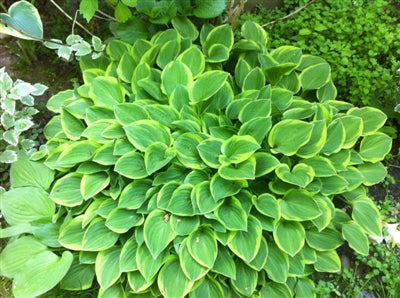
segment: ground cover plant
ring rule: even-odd
[[[399,11],[394,1],[382,0],[374,1],[329,0],[315,2],[302,11],[283,21],[266,26],[271,38],[271,48],[289,44],[299,47],[311,54],[324,58],[332,67],[332,77],[338,89],[341,100],[348,101],[358,106],[372,105],[381,109],[391,117],[399,117],[394,111],[396,103],[393,82],[396,73],[398,60],[400,56],[400,29],[398,25]],[[255,20],[262,25],[290,13],[307,1],[293,1],[284,1],[284,6],[273,11],[261,9],[255,14],[245,14],[241,18]]]
[[[46,148],[13,164],[10,173],[12,188],[1,196],[1,212],[10,227],[2,230],[1,237],[13,237],[0,255],[2,275],[13,279],[13,292],[16,297],[38,296],[60,283],[61,288],[74,291],[92,288],[95,278],[100,287],[99,296],[123,296],[129,293],[146,293],[154,296],[181,297],[187,294],[193,297],[250,296],[313,296],[314,282],[307,277],[315,271],[336,272],[341,269],[337,248],[346,243],[359,254],[368,255],[368,235],[381,236],[382,230],[379,212],[365,188],[383,180],[387,172],[381,161],[390,150],[391,138],[379,131],[386,121],[386,115],[377,109],[368,107],[358,108],[349,103],[336,100],[336,88],[332,82],[329,64],[321,58],[303,53],[299,47],[287,46],[267,51],[267,33],[258,25],[249,21],[241,27],[242,38],[235,42],[229,25],[215,27],[205,23],[200,32],[184,17],[170,29],[158,32],[149,40],[137,39],[133,45],[116,39],[109,43],[103,56],[96,60],[82,58],[80,62],[84,83],[74,90],[61,91],[48,101],[47,108],[56,114],[43,129],[47,140]]]

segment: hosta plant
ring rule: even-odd
[[[13,81],[3,66],[0,70],[0,163],[11,163],[16,161],[19,153],[30,154],[38,144],[36,140],[37,135],[28,132],[35,125],[32,118],[38,111],[34,107],[34,96],[39,96],[44,93],[47,87],[39,83],[32,84],[19,80]]]
[[[95,61],[81,59],[84,84],[75,90],[62,91],[51,98],[46,106],[56,114],[45,127],[46,149],[33,154],[32,160],[20,160],[11,169],[12,189],[1,197],[1,211],[10,226],[2,231],[4,237],[13,237],[1,254],[1,274],[14,279],[14,296],[39,295],[59,283],[62,289],[73,290],[89,289],[96,280],[100,287],[99,297],[123,297],[138,293],[149,296],[180,297],[236,297],[258,295],[265,297],[313,297],[314,283],[308,276],[315,271],[336,272],[341,268],[337,248],[346,243],[360,254],[368,255],[368,235],[381,236],[381,222],[378,210],[367,194],[366,188],[381,181],[387,173],[381,161],[390,150],[391,138],[379,131],[387,117],[380,111],[371,107],[356,108],[348,103],[335,100],[336,89],[330,78],[330,66],[321,58],[305,54],[297,47],[286,46],[271,50],[266,49],[267,33],[252,21],[242,25],[242,38],[235,43],[230,26],[204,25],[200,32],[189,22],[185,21],[146,40],[139,39],[133,45],[117,40],[110,41],[103,57]]]

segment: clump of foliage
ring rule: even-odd
[[[39,83],[33,85],[29,83],[19,80],[13,81],[3,66],[0,70],[0,159],[0,163],[12,163],[16,161],[19,153],[27,154],[31,154],[38,143],[36,139],[38,135],[32,132],[35,125],[32,118],[39,111],[33,107],[34,105],[34,96],[39,96],[44,93],[47,87]]]
[[[331,274],[327,276],[327,280],[320,280],[316,287],[316,292],[318,297],[355,297],[372,295],[375,297],[396,297],[400,290],[400,252],[399,248],[389,248],[384,244],[373,243],[369,256],[363,256],[356,254],[355,258],[355,262],[351,267],[343,269],[340,273],[335,275]]]
[[[347,242],[351,248],[363,255],[368,255],[368,235],[382,236],[380,213],[366,192],[366,188],[383,180],[387,172],[381,161],[390,150],[391,138],[379,131],[386,121],[386,115],[376,108],[356,108],[349,103],[335,100],[336,88],[332,82],[329,64],[320,57],[304,54],[299,47],[283,46],[271,51],[267,50],[267,34],[258,24],[247,21],[242,27],[242,38],[235,42],[229,25],[215,27],[206,23],[199,32],[189,20],[183,19],[171,29],[158,32],[149,40],[139,39],[132,45],[119,40],[110,41],[102,58],[94,60],[80,59],[84,84],[75,90],[64,90],[49,99],[47,107],[56,114],[45,127],[46,148],[34,154],[33,161],[20,160],[11,167],[11,190],[1,196],[1,211],[10,227],[2,230],[3,237],[15,236],[0,255],[1,274],[14,280],[13,294],[18,297],[39,295],[59,283],[62,288],[73,291],[89,289],[95,278],[100,286],[99,296],[123,297],[125,293],[145,293],[153,296],[182,297],[189,293],[193,297],[249,296],[254,295],[288,297],[293,296],[312,297],[315,283],[307,277],[314,272],[338,272],[341,268],[337,248]]]
[[[398,58],[400,53],[400,27],[396,25],[399,15],[397,11],[388,0],[364,1],[342,0],[344,1],[329,0],[315,2],[304,10],[285,20],[274,24],[267,27],[271,37],[271,47],[277,47],[282,45],[291,44],[297,46],[310,53],[322,57],[332,65],[332,77],[338,89],[341,99],[351,102],[359,106],[370,105],[380,108],[391,117],[396,115],[393,111],[395,104],[395,89],[393,83]],[[266,23],[294,11],[300,1],[284,1],[285,5],[281,8],[273,11],[262,9],[254,16],[247,14],[241,18],[245,19],[256,19],[261,23]]]
[[[115,18],[124,23],[132,17],[132,8],[138,12],[147,16],[150,22],[158,24],[167,24],[174,18],[177,16],[193,16],[204,19],[217,17],[225,11],[227,4],[227,0],[148,0],[144,1],[128,0],[110,0],[107,2],[113,6]],[[99,0],[80,0],[80,11],[87,21],[90,21],[99,9]]]

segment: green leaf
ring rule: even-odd
[[[166,165],[175,157],[176,153],[168,148],[164,143],[159,142],[155,142],[146,148],[144,157],[146,169],[149,175],[157,171]]]
[[[197,31],[196,27],[187,17],[183,16],[175,16],[171,21],[172,25],[177,32],[184,38],[188,38],[192,41],[196,40],[199,34],[198,29]]]
[[[316,261],[314,265],[315,270],[319,272],[327,272],[334,273],[340,271],[341,267],[341,264],[340,259],[336,251],[335,250],[331,250],[329,251],[317,252],[317,257]]]
[[[230,197],[232,198],[225,199],[223,204],[214,211],[215,215],[226,228],[232,231],[247,231],[247,215],[242,206],[239,200],[234,197]]]
[[[136,103],[124,103],[122,104],[114,105],[114,113],[116,118],[121,125],[128,125],[136,121],[141,120],[150,119],[150,117],[148,113],[145,108],[144,108],[140,105]]]
[[[139,179],[144,178],[148,176],[148,174],[145,167],[145,163],[143,155],[137,152],[128,152],[119,158],[115,165],[114,170],[118,173],[126,177],[133,179]]]
[[[32,222],[36,220],[50,218],[54,215],[55,209],[55,205],[50,199],[49,201],[48,193],[41,189],[42,188],[27,186],[29,187],[22,187],[14,188],[0,195],[1,208],[1,212],[8,224],[15,225]]]
[[[100,146],[96,142],[89,140],[84,141],[79,141],[72,144],[65,150],[61,153],[57,160],[57,163],[62,166],[71,166],[89,160],[93,155],[96,150]]]
[[[155,280],[152,280],[149,282],[146,281],[139,271],[134,271],[132,272],[128,272],[127,276],[128,282],[129,285],[133,292],[137,293],[142,292],[151,286],[154,281]]]
[[[318,64],[310,66],[304,69],[301,74],[300,77],[301,84],[304,90],[318,89],[319,88],[323,86],[329,81],[330,77],[330,67],[328,63],[320,63],[322,64]]]
[[[174,145],[177,151],[177,156],[179,160],[185,167],[195,169],[200,169],[204,168],[204,165],[197,149],[197,147],[203,139],[200,135],[193,133],[184,133],[175,140]]]
[[[30,3],[26,1],[18,1],[11,5],[8,10],[8,14],[4,13],[0,13],[0,19],[4,22],[1,22],[0,29],[0,33],[11,35],[22,39],[33,40],[41,40],[43,37],[43,27],[41,19],[37,9]]]
[[[327,138],[327,134],[326,121],[324,120],[318,120],[313,122],[313,128],[309,142],[307,143],[298,150],[296,154],[301,157],[304,158],[310,158],[318,154],[324,146]]]
[[[335,249],[342,245],[343,243],[340,233],[336,230],[331,228],[325,228],[324,230],[320,231],[314,228],[306,231],[306,240],[309,247],[313,248],[318,251],[326,251]]]
[[[362,198],[362,197],[351,202],[352,204],[352,217],[356,223],[358,223],[364,231],[371,235],[379,237],[382,235],[382,223],[379,211],[372,200],[366,197]]]
[[[242,25],[241,29],[242,35],[245,39],[254,41],[262,46],[265,46],[267,42],[267,33],[261,26],[254,22],[250,21],[247,21]]]
[[[204,140],[197,145],[197,149],[202,160],[210,167],[214,168],[218,168],[220,165],[218,159],[219,154],[221,151],[221,149],[223,142],[222,140],[215,138],[209,138]]]
[[[227,2],[223,1],[201,0],[203,1],[198,1],[193,11],[194,15],[199,18],[203,18],[204,19],[217,17],[219,15],[226,9],[226,3]]]
[[[228,246],[235,254],[248,263],[255,259],[260,248],[262,235],[262,229],[261,224],[255,217],[251,216],[248,218],[247,231],[238,231],[231,236],[229,241]]]
[[[170,218],[170,223],[173,230],[176,235],[181,236],[189,235],[191,233],[195,230],[196,230],[200,223],[199,217],[195,216],[179,216],[172,214]]]
[[[80,188],[82,177],[82,175],[75,173],[70,173],[59,179],[55,183],[51,191],[50,195],[50,199],[56,203],[64,206],[71,207],[77,206],[81,204],[84,199],[80,192]]]
[[[92,82],[90,89],[90,96],[94,103],[98,106],[111,107],[117,104],[123,103],[125,100],[125,91],[120,84],[116,78],[103,76],[97,76]]]
[[[242,261],[239,260],[235,262],[236,264],[236,279],[232,280],[231,281],[233,287],[240,293],[247,297],[251,296],[251,295],[254,291],[257,285],[258,275],[257,271],[253,270]]]
[[[64,108],[62,108],[61,113],[61,125],[64,132],[70,140],[79,140],[82,132],[84,131],[85,127],[83,123],[78,119],[75,117]]]
[[[125,22],[132,16],[132,13],[128,7],[122,2],[118,2],[117,6],[115,8],[114,14],[117,20],[118,20],[124,23]]]
[[[309,159],[301,160],[301,164],[305,164],[312,168],[315,174],[315,177],[328,177],[336,175],[336,171],[334,166],[330,160],[324,157],[320,156],[316,156],[314,157]]]
[[[163,264],[166,256],[166,252],[165,252],[161,254],[156,258],[154,258],[145,244],[141,244],[137,249],[136,256],[136,260],[139,272],[140,272],[145,279],[146,281],[150,282]]]
[[[327,138],[324,146],[321,151],[323,153],[327,155],[338,152],[343,146],[345,142],[346,138],[346,131],[343,122],[340,121],[341,117],[333,121],[328,125],[327,132]]]
[[[278,202],[275,197],[271,194],[267,193],[264,193],[257,197],[253,195],[253,203],[256,209],[262,214],[273,218],[278,219],[280,218],[280,210]]]
[[[388,136],[382,133],[373,133],[366,136],[362,139],[360,146],[360,154],[363,160],[369,162],[374,163],[383,160],[386,155],[390,152],[392,144],[392,139]]]
[[[360,117],[352,116],[345,116],[340,118],[345,130],[345,140],[342,147],[346,149],[350,149],[351,148],[355,145],[362,133],[363,129],[363,122],[361,118]]]
[[[217,174],[216,174],[212,177],[210,187],[211,193],[215,201],[219,201],[220,199],[234,195],[240,191],[240,190],[244,185],[242,181],[232,180],[226,180],[221,177]]]
[[[194,187],[190,184],[182,184],[176,188],[173,192],[171,197],[169,198],[169,202],[167,206],[166,205],[166,210],[174,214],[181,216],[190,216],[194,215],[194,211],[191,198],[191,194]]]
[[[100,192],[109,185],[110,181],[110,179],[109,175],[105,172],[97,172],[99,173],[87,174],[83,175],[81,182],[80,189],[82,197],[86,200],[94,196]]]
[[[273,234],[275,241],[279,248],[291,256],[295,256],[302,248],[304,244],[305,240],[305,232],[304,228],[300,223],[293,221],[288,221],[280,220],[276,225]]]
[[[161,74],[161,79],[162,83],[161,86],[161,90],[170,97],[177,86],[181,85],[187,87],[193,80],[191,71],[189,67],[182,62],[178,61],[172,61],[166,65]]]
[[[271,130],[268,138],[268,142],[271,148],[271,153],[281,153],[288,156],[294,155],[298,150],[310,140],[312,134],[313,126],[312,124],[299,120],[295,120],[289,119],[278,122]]]
[[[10,181],[11,185],[15,188],[25,186],[35,186],[40,187],[46,190],[48,189],[53,181],[54,177],[54,171],[48,168],[42,163],[38,162],[30,161],[28,157],[19,157],[18,161],[14,162],[11,166],[10,171]]]
[[[134,210],[139,208],[147,199],[146,195],[147,191],[151,188],[152,184],[152,180],[146,180],[142,179],[140,180],[134,181],[125,186],[125,187],[122,191],[118,201],[118,208],[132,209]]]
[[[281,211],[281,215],[284,219],[297,221],[310,220],[318,217],[322,213],[319,209],[317,204],[312,197],[311,194],[304,190],[297,190],[293,189],[286,193],[282,200],[279,200],[279,203]]]
[[[255,178],[256,164],[256,159],[252,156],[245,161],[238,164],[232,165],[223,165],[219,168],[218,173],[223,179],[230,180],[246,180],[244,179],[254,180]]]
[[[330,100],[335,100],[335,99],[337,95],[337,90],[335,86],[332,81],[328,81],[325,85],[317,89],[317,97],[320,102],[322,102]]]
[[[181,49],[181,43],[180,39],[176,38],[177,39],[172,39],[168,41],[161,45],[161,48],[158,55],[156,62],[158,66],[162,69],[166,67],[166,65],[172,61],[174,61],[178,55]]]
[[[344,238],[344,239],[348,241],[350,247],[358,253],[362,255],[368,255],[369,249],[369,243],[368,239],[360,225],[353,221],[349,221],[351,222],[345,223],[342,226],[342,234]]]
[[[120,247],[112,247],[108,249],[100,251],[97,256],[95,266],[96,277],[100,287],[104,290],[110,287],[117,282],[121,274],[119,267],[119,262],[118,262],[120,255],[121,250]]]
[[[240,112],[239,115],[239,120],[243,123],[244,123],[253,119],[257,117],[266,117],[270,116],[271,112],[271,100],[263,99],[259,99],[257,100],[253,100],[246,104]]]
[[[69,270],[60,283],[60,288],[64,290],[76,291],[85,290],[91,288],[95,274],[95,269],[93,265],[89,264],[80,264],[77,257],[75,258]]]
[[[140,151],[144,152],[148,146],[155,142],[159,142],[163,143],[168,146],[170,146],[172,142],[172,139],[169,128],[163,125],[157,121],[151,120],[139,120],[123,127],[125,131],[129,141]]]
[[[255,67],[247,74],[243,81],[242,91],[251,90],[259,90],[263,87],[264,87],[266,79],[265,80],[264,72],[259,67]]]
[[[187,244],[187,240],[185,239],[181,244],[179,250],[179,255],[180,265],[187,278],[191,280],[191,281],[195,281],[201,278],[205,275],[206,275],[209,270],[209,269],[200,265],[192,256],[189,252],[189,250]]]
[[[74,218],[65,225],[63,225],[60,229],[59,235],[59,239],[58,239],[61,245],[71,250],[81,250],[83,245],[82,243],[83,241],[84,231],[82,227],[83,220],[83,216]]]
[[[132,235],[124,244],[121,250],[119,261],[120,269],[121,272],[129,272],[133,271],[138,270],[136,258],[137,252],[138,244],[134,235]]]
[[[193,84],[189,87],[189,97],[191,102],[196,103],[202,102],[208,99],[212,96],[217,93],[219,89],[223,86],[228,77],[228,73],[217,70],[209,71],[202,74],[198,76],[197,80],[195,80]]]
[[[384,165],[380,162],[376,162],[378,163],[366,163],[358,165],[357,169],[359,170],[364,178],[363,184],[367,186],[371,186],[378,183],[382,182],[385,178],[387,174],[387,170]]]
[[[125,233],[134,226],[138,226],[144,223],[144,219],[142,215],[131,210],[121,209],[115,209],[110,212],[105,223],[106,226],[112,231],[120,234]]]
[[[217,242],[214,233],[211,229],[204,227],[199,227],[196,231],[192,232],[187,239],[187,247],[190,254],[194,259],[198,263],[203,266],[207,268],[212,268],[216,259],[218,250],[217,247]]]
[[[15,297],[34,297],[43,294],[57,285],[66,274],[72,264],[73,258],[72,252],[64,251],[60,257],[49,251],[43,251],[43,252],[28,260],[21,269],[14,277],[13,288],[13,293]]]
[[[98,9],[98,1],[96,0],[82,0],[80,4],[80,11],[83,16],[86,20],[88,22],[91,20],[95,13]]]
[[[106,225],[106,221],[99,216],[91,221],[90,225],[86,229],[83,238],[83,245],[82,250],[93,251],[103,251],[109,248],[114,246],[118,239],[119,235],[110,230]],[[98,236],[101,235],[101,237]]]
[[[267,262],[264,268],[266,271],[269,278],[274,281],[280,283],[285,283],[288,277],[289,269],[289,259],[286,253],[282,251],[273,243],[268,243],[268,253]]]
[[[190,292],[193,286],[194,282],[189,280],[184,273],[181,268],[179,262],[179,258],[171,256],[165,264],[160,271],[158,275],[157,282],[159,289],[162,295],[166,297],[183,297]]]
[[[212,297],[223,297],[224,293],[222,287],[219,282],[218,282],[213,278],[206,276],[205,278],[199,281],[199,285],[195,286],[194,290],[190,292],[190,296],[195,298]]]
[[[199,49],[197,46],[191,46],[191,47],[187,49],[178,56],[176,60],[181,62],[185,64],[191,71],[193,78],[195,78],[199,76],[204,70],[205,66],[205,59],[203,54]]]
[[[153,257],[156,258],[168,245],[176,236],[169,222],[170,219],[168,214],[164,211],[160,210],[154,210],[148,215],[144,224],[144,239]]]
[[[41,242],[32,236],[23,236],[13,241],[9,241],[6,247],[2,251],[0,255],[1,267],[1,274],[9,278],[12,278],[21,271],[27,262],[28,261],[43,252],[47,251],[47,247]],[[29,249],[25,248],[29,247]]]
[[[302,163],[297,163],[290,172],[288,164],[280,164],[275,170],[276,175],[283,181],[287,183],[293,184],[304,188],[310,183],[311,183],[313,179],[315,174],[313,168],[307,165]]]
[[[279,160],[272,155],[268,153],[264,152],[257,152],[253,155],[256,159],[256,170],[255,175],[256,177],[260,177],[265,175],[271,172],[280,164]]]
[[[242,162],[246,160],[251,156],[252,156],[254,152],[260,148],[255,139],[250,136],[233,136],[225,141],[222,145],[221,150],[223,155],[219,159],[224,163],[232,163],[237,164]]]
[[[215,261],[214,266],[212,270],[218,273],[228,277],[232,279],[236,279],[236,266],[234,261],[232,257],[229,253],[229,251],[226,247],[226,246],[219,245],[218,248],[218,252],[217,257]]]
[[[347,113],[349,115],[356,116],[362,118],[363,124],[363,129],[362,134],[363,136],[371,134],[375,132],[383,126],[387,119],[387,117],[385,113],[380,110],[376,108],[370,107],[365,107],[361,108],[354,108],[350,109]]]
[[[260,294],[262,298],[274,297],[289,298],[293,297],[293,296],[289,287],[285,283],[267,282],[261,289]],[[301,297],[311,297],[309,296],[298,296]]]

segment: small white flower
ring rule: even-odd
[[[385,236],[385,240],[387,243],[392,242],[395,244],[400,245],[400,232],[397,228],[399,225],[399,223],[393,224],[387,224],[387,223],[383,225],[387,228],[388,236]]]

